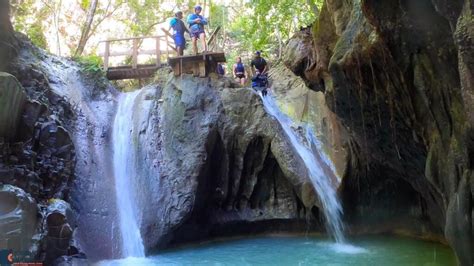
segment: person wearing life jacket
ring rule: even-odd
[[[268,66],[266,61],[262,56],[261,58],[261,53],[260,51],[256,51],[254,59],[251,61],[251,65],[252,71],[254,74],[259,73],[264,75],[266,74],[268,70]]]
[[[237,57],[237,62],[233,67],[233,74],[235,79],[242,85],[244,85],[246,82],[246,75],[245,68],[241,60],[241,57]]]
[[[218,64],[217,62],[217,66],[216,71],[219,76],[224,76],[225,74],[225,70],[222,63],[219,62]]]
[[[174,32],[173,37],[175,43],[177,54],[178,56],[182,56],[186,45],[186,41],[184,35],[185,31],[189,33],[189,31],[182,20],[183,18],[183,14],[180,10],[175,13],[175,17],[170,20],[168,31],[172,28]]]
[[[267,75],[268,67],[267,63],[263,57],[261,57],[261,52],[256,50],[255,57],[251,62],[251,64],[252,72],[256,74],[252,77],[252,88],[253,88],[257,91],[261,91],[262,95],[265,96],[267,95],[268,79]]]
[[[207,50],[207,46],[205,33],[204,29],[204,25],[207,25],[207,21],[204,17],[200,15],[202,8],[201,6],[197,5],[194,9],[195,13],[191,14],[187,17],[187,23],[189,24],[190,34],[192,39],[193,45],[193,51],[196,55],[198,53],[197,40],[197,39],[201,39],[203,48],[205,53]]]

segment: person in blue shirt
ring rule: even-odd
[[[216,71],[218,75],[223,76],[225,75],[225,70],[222,63],[219,63],[218,62],[217,67]]]
[[[204,25],[207,25],[208,21],[202,16],[200,14],[202,10],[201,6],[197,5],[194,9],[195,13],[194,14],[190,14],[187,18],[187,23],[189,24],[190,34],[192,39],[193,45],[193,51],[196,55],[198,52],[197,43],[197,39],[201,39],[203,48],[205,53],[207,51],[207,47],[204,28]]]
[[[177,54],[178,56],[182,56],[186,45],[186,41],[184,37],[184,33],[189,31],[182,20],[183,18],[183,14],[180,10],[175,13],[175,17],[170,20],[170,22],[168,32],[172,27],[174,32],[173,37],[175,43]]]
[[[233,73],[234,77],[241,85],[245,85],[246,81],[246,74],[245,67],[241,60],[241,57],[237,57],[237,60],[233,67]]]

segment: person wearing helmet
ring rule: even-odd
[[[172,27],[174,32],[173,37],[175,43],[177,54],[178,56],[182,56],[186,45],[186,41],[184,35],[185,31],[189,33],[189,31],[182,20],[183,18],[183,14],[180,10],[175,13],[175,17],[170,20],[170,22],[168,32]]]
[[[261,53],[260,51],[256,51],[254,59],[251,62],[251,67],[253,72],[258,74],[259,73],[263,75],[264,75],[267,73],[268,69],[267,63],[263,57],[261,57]]]
[[[193,51],[196,55],[198,52],[197,43],[197,39],[201,39],[203,48],[205,53],[207,51],[207,47],[204,28],[204,25],[207,25],[207,20],[202,16],[200,14],[202,10],[201,6],[197,5],[194,9],[195,13],[189,15],[187,19],[188,25],[189,23],[190,34],[192,39],[193,45]]]

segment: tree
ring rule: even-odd
[[[318,6],[322,6],[322,0],[251,0],[244,6],[245,12],[239,12],[244,15],[237,17],[231,27],[232,36],[244,49],[257,50],[261,50],[280,59],[284,43],[301,27],[308,26],[312,24],[319,12]]]
[[[99,0],[92,0],[89,4],[89,6],[86,19],[82,28],[80,41],[79,42],[76,50],[74,54],[74,56],[80,56],[83,52],[88,39],[89,39],[89,35],[92,25],[94,17],[96,12],[98,1]]]

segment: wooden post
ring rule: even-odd
[[[110,42],[108,41],[105,42],[105,46],[104,63],[104,68],[106,72],[108,69],[109,62],[110,46]]]
[[[171,57],[169,55],[169,49],[170,43],[169,45],[168,37],[165,37],[167,46],[166,47],[167,58]]]
[[[133,39],[133,43],[132,58],[132,68],[135,69],[137,68],[138,58],[138,39]]]
[[[160,37],[157,37],[156,40],[156,66],[159,67],[161,66],[161,59],[160,42]]]

